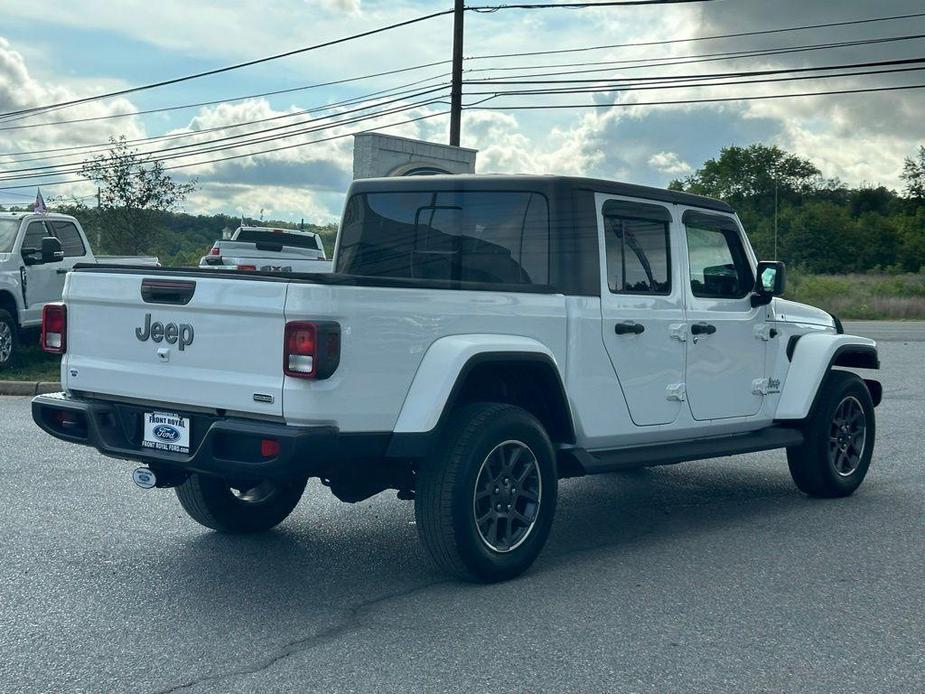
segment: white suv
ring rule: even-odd
[[[32,411],[37,424],[56,437],[95,447],[105,455],[143,462],[135,477],[142,486],[175,487],[182,506],[197,522],[223,532],[265,531],[287,518],[313,475],[342,500],[355,502],[390,488],[415,503],[419,535],[440,567],[471,580],[509,579],[525,570],[539,554],[553,521],[559,478],[784,448],[796,486],[812,496],[846,496],[858,488],[870,465],[881,385],[843,368],[878,369],[875,342],[843,334],[840,323],[824,311],[781,299],[785,268],[778,262],[758,262],[733,210],[725,203],[681,193],[598,180],[543,176],[436,176],[355,181],[349,192],[331,273],[307,274],[238,271],[83,268],[69,274],[63,304],[46,308],[44,343],[62,355],[63,394],[36,397]]]

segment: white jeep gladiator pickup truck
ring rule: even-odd
[[[128,263],[136,265],[158,265],[157,258],[118,256],[94,256],[80,223],[72,216],[54,213],[39,214],[35,213],[0,212],[0,371],[8,366],[21,342],[22,331],[41,326],[42,307],[47,303],[61,300],[66,274],[76,263]]]
[[[318,234],[308,231],[244,226],[237,229],[229,240],[216,241],[207,255],[201,258],[199,267],[230,270],[253,270],[273,272],[330,272],[332,263],[327,260],[321,238]]]
[[[107,456],[142,462],[134,477],[141,486],[175,487],[181,506],[200,524],[224,532],[262,532],[284,520],[300,499],[308,478],[317,477],[342,501],[357,502],[389,488],[414,501],[419,536],[440,568],[469,580],[494,581],[516,577],[534,561],[550,533],[560,478],[784,448],[796,487],[816,498],[846,496],[858,488],[871,463],[881,385],[844,368],[878,369],[877,345],[869,339],[845,335],[838,320],[821,310],[783,300],[784,265],[757,261],[734,210],[722,202],[681,193],[598,180],[547,176],[470,176],[363,179],[350,187],[330,275],[81,267],[69,274],[63,303],[45,308],[43,342],[47,350],[62,353],[62,393],[33,399],[34,422],[58,438],[94,447]]]

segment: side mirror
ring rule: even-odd
[[[41,258],[43,263],[49,263],[60,262],[64,259],[64,254],[60,240],[54,237],[44,237],[41,241]]]
[[[777,261],[762,261],[758,263],[756,283],[751,301],[752,305],[756,307],[769,304],[772,298],[783,294],[786,286],[785,267],[784,263]]]

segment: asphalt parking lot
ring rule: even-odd
[[[49,438],[32,425],[27,398],[0,398],[0,434],[4,453],[0,470],[0,691],[60,692],[445,691],[734,691],[925,692],[925,366],[925,324],[857,324],[848,330],[880,339],[885,399],[878,411],[878,443],[869,477],[857,494],[847,499],[820,502],[800,495],[791,483],[782,451],[562,482],[558,515],[549,544],[532,570],[518,581],[492,586],[459,585],[434,572],[417,540],[412,506],[387,493],[357,505],[341,504],[313,480],[298,510],[277,530],[259,537],[225,537],[202,529],[185,516],[171,491],[141,491],[130,482],[131,465]]]

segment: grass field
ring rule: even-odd
[[[807,275],[797,272],[789,272],[787,278],[788,288],[785,296],[790,299],[822,308],[842,319],[881,320],[925,320],[925,273],[895,275],[875,274],[823,275]]]
[[[26,335],[29,345],[18,354],[10,368],[0,372],[0,380],[31,381],[58,382],[60,378],[60,357],[46,354],[40,350],[37,344],[32,344],[33,340],[37,341],[37,337]]]

